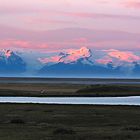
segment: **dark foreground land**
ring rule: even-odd
[[[120,106],[105,106],[73,105],[52,105],[18,104],[0,104],[0,140],[140,140],[140,107]]]

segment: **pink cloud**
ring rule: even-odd
[[[19,47],[24,48],[29,48],[31,45],[31,43],[27,41],[20,40],[8,39],[6,40],[0,40],[0,46],[3,48],[9,48],[14,47],[15,48]]]
[[[23,49],[28,49],[26,50],[30,49],[36,50],[40,50],[44,49],[42,50],[49,48],[48,44],[47,43],[32,41],[21,40],[11,39],[6,39],[4,40],[0,40],[0,49],[10,49],[14,50],[12,49],[16,50]]]
[[[94,18],[92,19],[99,18],[109,18],[124,19],[139,20],[140,20],[140,17],[138,16],[124,15],[120,15],[110,14],[96,13],[91,13],[77,12],[73,13],[75,12],[59,12],[57,13],[61,13],[68,16],[72,16],[82,18]]]
[[[129,8],[133,8],[137,9],[138,8],[139,10],[140,6],[140,2],[136,1],[129,1],[122,4]]]
[[[67,24],[71,24],[74,22],[72,21],[67,20],[63,20],[49,19],[51,18],[46,19],[46,17],[41,17],[43,18],[39,17],[41,18],[35,18],[31,17],[27,19],[27,18],[24,20],[28,22],[26,23],[35,24],[41,24],[39,23],[44,24],[65,24],[63,25]],[[56,14],[57,14],[57,13],[56,12]]]
[[[0,26],[0,29],[2,33],[0,36],[0,48],[6,48],[7,46],[7,49],[12,48],[22,48],[41,49],[49,49],[49,51],[53,51],[55,47],[55,49],[67,49],[71,47],[75,48],[79,48],[79,46],[87,46],[91,48],[100,49],[111,49],[109,48],[120,49],[125,48],[128,50],[138,50],[139,48],[138,44],[139,46],[140,35],[138,34],[134,34],[118,31],[110,31],[86,29],[78,28],[63,29],[57,30],[39,31],[33,32],[35,31],[28,31],[17,29],[16,29]]]
[[[79,38],[72,40],[74,43],[80,44],[84,44],[88,43],[88,39],[84,37],[80,37],[82,38]]]

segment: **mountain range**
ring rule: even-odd
[[[40,75],[55,76],[59,76],[57,75],[64,76],[73,76],[84,77],[82,76],[89,77],[115,77],[132,76],[136,76],[140,75],[140,64],[134,60],[140,60],[135,55],[131,55],[128,51],[128,58],[122,58],[127,54],[123,53],[119,53],[119,56],[116,56],[116,50],[113,50],[115,55],[111,55],[105,56],[101,59],[94,59],[94,56],[91,50],[85,47],[83,47],[78,50],[71,50],[71,49],[64,53],[65,52],[61,52],[59,55],[53,56],[49,58],[40,59],[39,58],[40,62],[45,63],[45,66],[40,69],[39,72]]]
[[[56,77],[140,77],[140,69],[139,56],[134,55],[129,52],[127,52],[127,56],[125,52],[119,52],[119,55],[117,50],[111,50],[106,54],[108,55],[103,56],[100,58],[96,59],[94,58],[94,54],[91,50],[86,47],[82,47],[79,49],[69,49],[49,57],[37,58],[38,63],[40,63],[41,67],[38,67],[38,65],[34,66],[34,76]],[[21,54],[21,53],[14,52],[10,50],[3,50],[1,51],[0,52],[0,75],[3,76],[15,75],[15,74],[19,75],[19,76],[24,74],[24,75],[28,74],[29,77],[31,73],[27,73],[31,70],[27,68],[29,64],[26,58],[25,60]]]

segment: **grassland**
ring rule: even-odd
[[[18,104],[0,104],[0,139],[3,140],[139,140],[140,136],[140,107],[120,106],[105,106],[73,105],[52,105]]]
[[[140,107],[136,106],[101,106],[79,105],[56,105],[22,104],[0,104],[0,140],[140,140]],[[28,83],[16,80],[15,78],[15,82],[4,81],[0,77],[0,96],[22,96],[51,97],[69,97],[67,96],[76,97],[84,97],[117,96],[140,96],[140,84],[132,83],[138,80],[131,80],[132,84],[127,84],[127,80],[122,84],[113,84],[113,80],[102,80],[100,84],[83,84],[61,83],[55,83],[55,79],[52,83],[40,83],[32,82],[32,79],[28,79]],[[23,81],[25,80],[23,77]]]
[[[0,96],[28,96],[33,97],[31,96],[42,97],[69,97],[67,96],[75,97],[95,97],[116,96],[139,96],[140,94],[140,84],[98,84],[93,85],[77,84],[64,84],[56,83],[58,84],[52,83],[41,83],[43,84],[35,83],[1,83],[0,86]]]

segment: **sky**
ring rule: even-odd
[[[21,50],[27,52],[31,51],[35,51],[41,53],[54,53],[62,50],[69,49],[78,49],[85,46],[99,53],[103,52],[103,53],[107,50],[113,49],[118,51],[118,53],[122,51],[128,53],[128,56],[131,53],[139,56],[140,54],[137,50],[140,50],[140,32],[139,28],[140,22],[140,0],[75,0],[11,0],[13,1],[5,0],[0,0],[0,48],[3,49]]]

